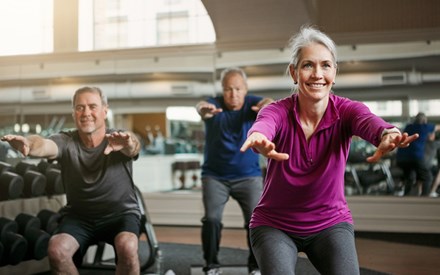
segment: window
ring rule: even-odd
[[[402,115],[402,101],[396,100],[392,100],[388,101],[370,101],[362,102],[365,104],[369,107],[370,111],[375,114],[382,117],[398,117]]]
[[[200,122],[201,120],[200,116],[197,112],[196,108],[194,107],[174,106],[170,106],[172,107],[167,107],[166,112],[166,116],[168,120],[186,121],[195,122]]]
[[[124,48],[147,47],[215,42],[215,35],[213,25],[203,5],[200,0],[133,0],[129,1],[119,0],[79,0],[79,51],[85,51],[109,49]]]
[[[440,104],[440,100],[438,99],[431,99],[429,100],[410,100],[410,116],[412,117],[416,116],[418,112],[424,112],[428,117],[431,116],[440,116],[440,107],[439,109]]]
[[[48,53],[53,51],[53,0],[3,0],[0,12],[0,36],[3,38],[0,44],[0,55],[5,56],[9,55],[30,54]]]

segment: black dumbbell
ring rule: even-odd
[[[16,199],[20,197],[23,191],[24,185],[24,181],[22,176],[13,172],[5,171],[7,172],[3,172],[0,176],[0,200]]]
[[[22,235],[23,236],[25,236],[27,232],[31,229],[40,229],[41,227],[41,220],[36,217],[29,214],[23,213],[19,213],[15,218],[15,222],[17,223],[18,227],[18,233]]]
[[[0,160],[0,174],[2,174],[2,173],[7,171],[12,172],[13,172],[13,168],[11,164],[5,162],[1,162]]]
[[[60,170],[56,168],[49,168],[46,173],[47,182],[46,187],[46,193],[49,195],[53,195],[64,194],[65,192]]]
[[[46,191],[47,195],[51,195],[64,194],[64,187],[62,182],[60,166],[56,163],[50,163],[44,160],[41,160],[37,165],[37,167],[40,173],[43,173],[46,177],[47,181],[46,182]]]
[[[41,173],[37,171],[32,170],[28,170],[22,176],[24,181],[23,196],[23,197],[28,198],[41,196],[45,194],[47,180],[46,176]]]
[[[22,175],[22,176],[28,171],[38,171],[38,169],[37,165],[23,161],[19,161],[15,166],[14,169],[16,173]]]
[[[8,219],[0,216],[0,240],[4,247],[4,249],[1,265],[16,265],[22,261],[25,257],[27,252],[27,241],[22,235],[18,234],[18,224],[13,220]]]
[[[60,167],[58,163],[54,162],[49,162],[43,159],[37,164],[38,171],[44,174],[46,174],[47,170],[52,169],[60,169]]]
[[[14,218],[18,225],[18,233],[25,237],[28,243],[28,247],[26,255],[25,260],[35,259],[36,260],[40,260],[47,256],[47,252],[48,244],[50,238],[49,234],[41,229],[41,223],[40,219],[34,216],[25,213],[21,213]]]
[[[19,161],[14,168],[15,172],[23,177],[24,183],[23,193],[23,197],[27,198],[36,197],[44,195],[46,186],[46,180],[47,182],[46,176],[41,173],[38,168],[37,165],[23,161]]]
[[[58,212],[56,212],[46,209],[42,209],[37,215],[37,216],[41,223],[41,228],[46,232],[51,235],[53,235],[53,234],[58,227],[58,223],[61,216]]]

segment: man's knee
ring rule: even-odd
[[[139,242],[138,238],[134,233],[126,232],[121,232],[115,239],[115,246],[117,254],[119,259],[124,259],[122,258],[130,259],[134,257],[138,257],[138,242]]]
[[[51,237],[48,246],[48,256],[51,261],[60,262],[70,260],[79,247],[79,245],[73,237],[69,235],[65,234],[59,234]]]
[[[116,251],[117,255],[117,274],[131,274],[138,273],[140,268],[139,264],[138,243],[138,239],[136,235],[132,233],[132,236],[126,236],[121,238],[117,238],[115,242]]]

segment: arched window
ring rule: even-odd
[[[200,0],[79,0],[79,51],[89,51],[96,50],[162,46],[207,43],[215,42],[215,35],[212,23],[203,5]]]
[[[53,51],[53,0],[2,0],[0,11],[0,36],[2,40],[0,44],[0,55],[4,56],[9,55],[28,54],[49,53]]]

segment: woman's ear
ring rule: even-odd
[[[295,85],[296,84],[298,83],[296,74],[295,73],[295,69],[293,64],[291,64],[290,63],[289,68],[290,75],[294,81]]]

